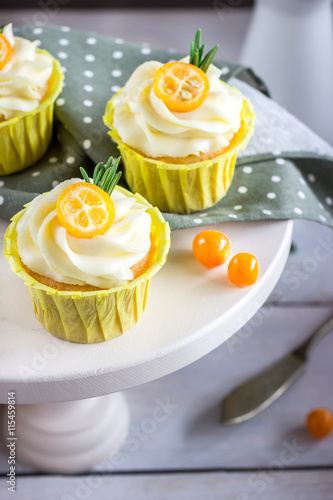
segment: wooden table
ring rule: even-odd
[[[255,419],[234,427],[223,427],[220,423],[220,400],[236,385],[282,356],[304,339],[332,313],[333,299],[332,269],[333,263],[332,232],[318,224],[296,221],[294,228],[295,253],[290,256],[285,270],[273,293],[251,321],[228,341],[201,359],[179,371],[126,392],[131,414],[130,439],[117,457],[82,476],[59,476],[39,475],[25,467],[18,467],[19,477],[16,499],[32,500],[81,498],[98,499],[191,499],[234,500],[281,499],[328,500],[333,498],[333,456],[332,437],[316,443],[305,434],[303,423],[305,414],[317,405],[333,408],[332,383],[333,368],[332,363],[333,335],[326,336],[313,354],[306,373],[288,393]],[[173,12],[163,15],[164,22],[159,24],[160,14],[140,13],[126,29],[127,39],[142,41],[183,49],[185,41],[200,23],[212,44],[216,33],[224,40],[224,56],[236,61],[249,18],[248,11],[231,12],[219,7],[213,11],[177,13],[179,31]],[[120,37],[129,16],[125,11],[109,15],[73,12],[57,14],[50,22],[101,31]],[[175,408],[163,422],[156,422],[148,428],[159,400],[166,401],[168,397]],[[7,455],[0,454],[0,490],[2,499],[13,498],[6,490]],[[24,16],[31,16],[34,12],[6,13],[1,21],[24,23]],[[295,444],[287,464],[281,462],[281,453]],[[325,258],[321,262],[315,259],[319,246]]]

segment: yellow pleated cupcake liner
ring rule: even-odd
[[[244,149],[253,133],[256,118],[251,104],[247,99],[243,98],[243,106],[241,114],[241,127],[237,135],[237,141],[224,153],[212,159],[190,164],[171,164],[145,157],[132,149],[122,141],[117,132],[113,127],[113,116],[114,112],[113,101],[114,97],[108,102],[103,119],[105,124],[110,128],[109,134],[117,144],[122,156],[126,181],[133,192],[138,192],[152,204],[164,212],[179,213],[189,213],[204,210],[214,205],[225,196],[231,184],[238,151]]]
[[[5,234],[5,247],[4,254],[12,269],[28,286],[36,317],[47,330],[58,337],[71,342],[84,343],[93,343],[106,341],[121,335],[135,325],[145,310],[150,279],[159,271],[166,259],[170,245],[170,231],[169,226],[157,208],[153,208],[144,198],[137,194],[133,195],[126,190],[117,186],[120,191],[127,196],[133,196],[142,204],[148,207],[146,211],[152,216],[152,236],[157,248],[156,255],[153,263],[146,272],[127,284],[101,291],[77,292],[59,291],[38,282],[27,273],[23,267],[19,255],[17,245],[17,223],[24,213],[25,209],[14,216]]]
[[[64,77],[59,61],[53,58],[53,71],[48,84],[48,90],[46,95],[40,105],[34,110],[13,118],[0,122],[0,143],[1,147],[0,162],[0,175],[8,175],[22,170],[36,163],[45,153],[50,143],[52,136],[54,103],[61,91]],[[50,55],[47,51],[43,50],[37,49],[39,53]]]

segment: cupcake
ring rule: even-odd
[[[108,102],[103,120],[111,130],[109,134],[117,144],[122,156],[126,181],[132,190],[141,194],[151,203],[163,211],[177,213],[190,213],[211,207],[224,197],[232,181],[237,152],[245,147],[253,132],[255,117],[251,104],[239,91],[220,80],[221,71],[211,63],[219,46],[216,46],[204,57],[205,46],[201,46],[201,33],[198,29],[189,57],[181,61],[164,64],[154,61],[145,62],[137,68],[122,89]]]
[[[135,325],[145,308],[150,278],[160,269],[166,259],[170,243],[170,229],[158,209],[153,207],[141,196],[130,192],[116,185],[120,174],[115,174],[119,160],[112,164],[112,157],[106,165],[98,164],[94,171],[93,180],[89,178],[82,168],[85,181],[77,178],[64,181],[49,192],[38,196],[20,212],[14,216],[5,234],[5,255],[12,268],[28,285],[35,313],[38,319],[47,330],[58,337],[72,342],[87,343],[101,342],[120,335]]]
[[[23,38],[13,36],[12,23],[0,28],[0,142],[1,146],[0,165],[0,175],[7,175],[21,170],[33,164],[44,155],[49,145],[52,135],[54,102],[62,89],[63,75],[59,62],[51,56],[48,52],[37,47],[38,41],[31,42]]]

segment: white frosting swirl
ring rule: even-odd
[[[220,79],[221,71],[211,64],[207,72],[210,88],[208,95],[202,104],[196,109],[189,112],[173,112],[168,109],[161,99],[157,97],[153,88],[153,79],[155,73],[163,64],[156,61],[149,61],[139,66],[134,72],[120,93],[113,100],[114,111],[113,126],[123,142],[150,157],[166,156],[175,157],[184,157],[191,154],[212,153],[229,145],[231,139],[241,126],[240,116],[243,103],[243,98],[239,91],[223,83]]]
[[[128,283],[134,277],[130,268],[144,257],[150,249],[151,216],[146,212],[147,207],[141,204],[133,197],[127,197],[116,188],[113,192],[111,197],[115,208],[115,221],[106,233],[89,239],[72,237],[59,223],[56,212],[56,204],[58,197],[63,190],[70,185],[77,182],[82,182],[82,179],[73,179],[63,182],[47,193],[37,196],[29,205],[17,225],[17,237],[18,251],[22,261],[28,268],[39,274],[63,283],[81,285],[88,284],[105,289]]]
[[[6,120],[26,112],[30,112],[38,107],[46,92],[48,82],[53,70],[53,61],[52,57],[46,54],[41,54],[36,51],[38,41],[31,42],[23,38],[13,36],[12,24],[8,24],[3,30],[2,34],[6,37],[13,49],[13,53],[12,57],[0,72],[0,114]]]

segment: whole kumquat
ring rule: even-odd
[[[224,234],[218,231],[211,230],[207,230],[197,234],[193,241],[193,253],[197,260],[206,267],[211,268],[222,265],[229,257],[231,249],[230,241]]]
[[[209,81],[206,75],[201,69],[194,65],[182,62],[173,62],[162,65],[155,73],[153,84],[154,90],[157,96],[162,100],[169,110],[179,112],[187,112],[195,109],[199,107],[207,96],[209,89]]]
[[[249,253],[237,253],[230,261],[228,267],[228,277],[232,283],[239,287],[246,287],[252,285],[257,281],[259,274],[259,267],[257,258],[253,255]]]
[[[115,212],[113,203],[109,195],[102,189],[95,184],[84,182],[78,182],[67,187],[58,197],[56,208],[59,222],[67,231],[70,235],[80,238],[91,238],[95,236],[104,234],[109,229],[113,222],[115,217]]]
[[[332,413],[328,409],[322,408],[318,408],[313,410],[307,415],[306,420],[306,426],[310,434],[315,438],[320,439],[326,437],[331,433],[333,425],[333,420]]]
[[[11,58],[13,53],[12,47],[7,39],[4,35],[0,33],[0,70],[2,70]]]

